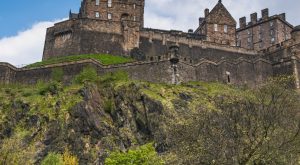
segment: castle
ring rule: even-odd
[[[164,30],[144,28],[144,14],[145,0],[83,0],[78,14],[70,12],[68,20],[58,23],[47,29],[43,57],[43,61],[56,57],[83,54],[107,54],[127,56],[134,58],[136,62],[124,64],[105,66],[92,59],[68,63],[57,64],[36,68],[18,68],[6,63],[0,63],[0,82],[5,83],[19,82],[24,83],[35,83],[40,79],[48,81],[54,68],[62,68],[65,74],[64,79],[69,80],[81,71],[85,66],[94,66],[100,74],[122,70],[129,72],[130,78],[155,82],[176,83],[191,81],[215,81],[227,83],[254,86],[265,82],[267,78],[280,75],[294,75],[296,88],[300,88],[299,79],[300,59],[300,26],[294,27],[286,21],[285,14],[270,16],[268,9],[262,10],[262,18],[257,18],[257,13],[251,14],[251,20],[248,24],[245,17],[239,20],[239,29],[235,20],[220,0],[212,10],[205,9],[204,16],[199,18],[199,26],[195,31],[191,29],[187,32],[172,30],[168,31]]]

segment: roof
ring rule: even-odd
[[[235,20],[230,13],[222,3],[222,1],[220,0],[219,1],[215,7],[211,10],[205,19],[206,22],[209,22],[216,19],[215,18],[214,16],[221,14],[218,12],[220,12],[225,15],[222,15],[223,19],[224,17],[228,17],[230,20],[231,21],[226,23],[231,24],[236,24],[236,21]],[[222,20],[219,21],[226,21],[222,19]]]
[[[295,27],[294,28],[292,31],[293,32],[300,31],[300,25],[299,25]]]

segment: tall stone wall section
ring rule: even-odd
[[[100,76],[106,73],[115,72],[121,70],[126,71],[132,79],[163,83],[172,83],[175,75],[177,82],[202,81],[207,81],[220,82],[253,86],[257,85],[262,82],[268,77],[272,77],[272,67],[269,62],[261,60],[253,61],[249,61],[241,59],[234,63],[225,60],[218,63],[213,62],[208,60],[204,60],[196,65],[192,65],[184,62],[179,62],[176,67],[176,71],[174,71],[174,67],[169,60],[164,60],[148,62],[139,62],[124,64],[108,66],[101,65],[101,64],[94,60],[85,60],[76,62],[57,64],[44,67],[28,69],[23,68],[19,69],[13,67],[8,64],[1,64],[0,67],[1,72],[0,79],[0,83],[17,83],[34,84],[40,81],[51,81],[53,73],[56,68],[62,69],[64,73],[63,80],[66,83],[70,83],[74,78],[77,75],[86,67],[94,67]],[[260,82],[257,76],[259,76],[263,79]],[[260,71],[264,70],[265,74],[256,71]]]

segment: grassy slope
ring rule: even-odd
[[[10,159],[15,159],[19,164],[22,159],[25,164],[34,162],[35,155],[39,149],[34,147],[45,138],[46,130],[48,130],[49,124],[47,120],[56,121],[65,126],[68,121],[70,110],[74,105],[82,100],[77,91],[84,87],[81,85],[74,85],[62,87],[58,94],[52,95],[48,93],[44,93],[45,89],[49,89],[49,84],[39,84],[35,86],[12,85],[0,87],[0,127],[8,127],[10,124],[13,130],[13,135],[9,138],[4,138],[2,150],[0,146],[0,156],[3,151],[12,150],[20,145],[24,146],[14,151],[15,154],[10,154]],[[102,84],[112,84],[107,87],[103,86],[100,89],[104,95],[105,100],[110,98],[104,92],[123,93],[125,101],[131,100],[127,97],[141,94],[147,96],[152,99],[162,103],[164,110],[165,123],[170,122],[180,122],[181,115],[180,109],[186,109],[195,110],[199,107],[205,107],[209,109],[214,109],[214,105],[212,98],[218,95],[230,94],[241,95],[245,94],[245,91],[230,86],[217,83],[207,83],[197,82],[180,85],[159,84],[137,81],[130,81],[121,74],[114,77],[107,76],[102,77]],[[120,128],[120,132],[121,136],[128,137],[132,142],[136,141],[135,136],[131,135],[131,131],[124,128]],[[17,121],[15,113],[20,114],[25,105],[29,105],[30,109],[25,118],[20,118],[21,120]],[[38,115],[39,119],[38,127],[28,125],[28,119]],[[24,145],[23,142],[34,134],[36,134],[29,144]],[[181,93],[191,98],[190,100],[186,101],[179,97]],[[117,137],[109,137],[102,138],[117,139]],[[91,150],[99,150],[96,148],[92,147]],[[133,102],[139,104],[138,100]],[[122,133],[122,129],[127,130]],[[56,107],[59,105],[58,110]],[[99,120],[104,120],[104,118]]]
[[[60,63],[65,62],[71,62],[78,61],[86,59],[94,59],[98,61],[104,65],[109,65],[126,63],[134,61],[133,59],[120,56],[116,56],[105,54],[88,54],[86,55],[81,55],[67,56],[55,58],[51,58],[51,59],[40,62],[39,62],[26,66],[26,68],[39,67],[47,65]]]

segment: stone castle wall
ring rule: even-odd
[[[114,72],[120,70],[126,71],[132,79],[163,83],[170,83],[174,82],[174,76],[177,80],[176,82],[201,81],[216,81],[235,84],[246,84],[250,86],[254,86],[264,81],[268,77],[272,77],[272,65],[267,61],[262,60],[250,61],[244,59],[240,59],[234,63],[224,60],[217,63],[204,59],[199,63],[195,65],[190,64],[183,61],[178,63],[176,66],[176,72],[174,72],[174,67],[169,60],[164,60],[148,62],[136,62],[132,63],[108,66],[102,65],[93,59],[81,61],[51,65],[43,67],[28,69],[24,68],[18,69],[6,63],[0,63],[1,76],[0,83],[17,83],[34,84],[41,80],[47,82],[51,80],[53,72],[55,68],[61,68],[64,73],[64,83],[70,83],[74,77],[80,73],[84,68],[90,66],[95,68],[100,76],[106,73]],[[261,75],[261,78],[256,77]],[[256,81],[260,79],[262,81]],[[259,73],[263,71],[264,73]]]

